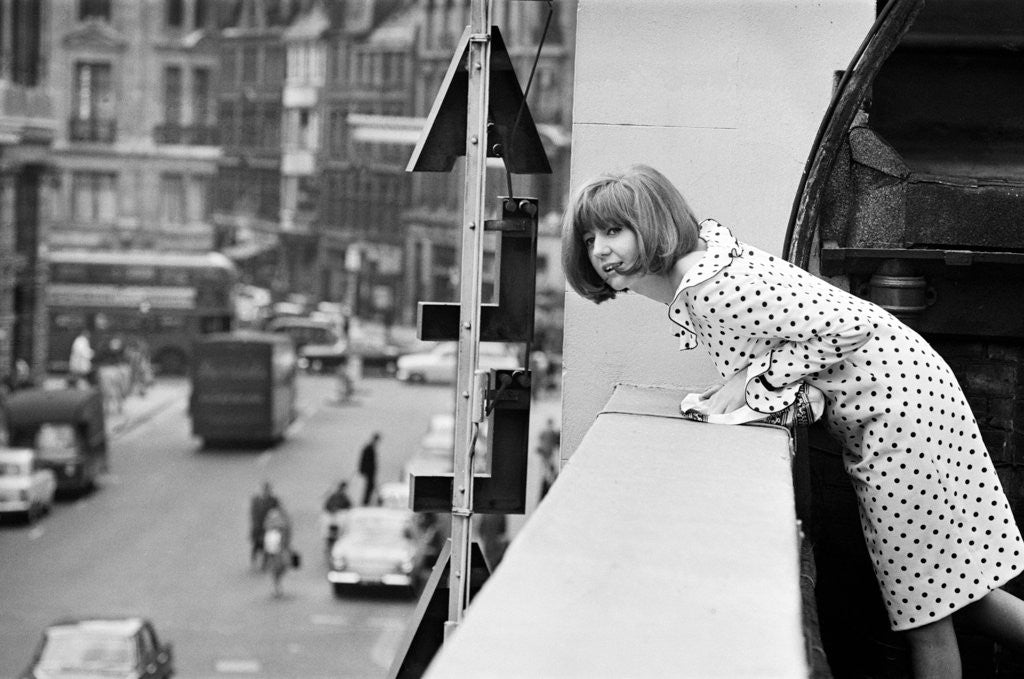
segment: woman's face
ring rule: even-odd
[[[634,282],[640,278],[642,274],[622,275],[619,270],[631,268],[635,263],[639,254],[639,244],[635,231],[625,226],[611,225],[606,227],[598,227],[590,229],[583,234],[583,240],[586,247],[591,265],[608,286],[617,291],[625,290]]]

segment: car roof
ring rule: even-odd
[[[390,506],[357,506],[348,510],[348,516],[349,520],[354,520],[361,517],[374,518],[374,517],[397,520],[411,517],[413,513],[410,509]]]
[[[79,631],[109,634],[115,634],[119,636],[129,636],[134,634],[146,624],[145,618],[137,617],[111,618],[99,617],[77,618],[58,621],[48,626],[46,631]]]
[[[0,459],[4,460],[22,462],[29,461],[34,457],[35,453],[34,449],[30,448],[16,448],[0,447]]]
[[[324,328],[333,330],[337,325],[331,321],[325,320],[314,319],[303,317],[280,317],[270,321],[267,325],[267,329],[276,330],[290,328]]]
[[[49,422],[79,422],[87,415],[90,408],[99,408],[102,415],[102,400],[98,391],[93,389],[49,389],[38,388],[15,391],[8,396],[5,403],[9,426],[32,425]]]
[[[455,418],[453,413],[447,412],[431,414],[428,429],[432,430],[437,429],[445,429],[443,430],[453,429]]]
[[[499,356],[512,355],[512,349],[507,343],[499,342],[485,342],[483,341],[478,344],[478,353]],[[459,346],[457,341],[441,341],[416,353],[432,353],[455,349]]]
[[[197,344],[244,343],[262,344],[271,343],[285,343],[290,341],[288,338],[278,333],[266,332],[244,329],[221,333],[213,333],[204,335],[196,340]]]

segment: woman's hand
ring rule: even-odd
[[[704,391],[700,396],[701,400],[708,401],[708,414],[722,414],[732,412],[745,404],[746,370],[741,370],[722,384],[713,386]]]

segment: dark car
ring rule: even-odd
[[[341,335],[336,323],[328,320],[321,320],[304,317],[281,316],[270,321],[265,328],[268,332],[284,334],[292,338],[295,346],[299,362],[299,366],[312,372],[332,372],[347,361],[347,342]]]
[[[166,679],[173,675],[172,644],[159,640],[151,621],[140,617],[110,618],[98,617],[58,621],[46,628],[29,666],[22,675],[21,679],[61,678],[94,679],[117,677],[124,679]]]
[[[16,447],[34,448],[40,465],[53,470],[57,477],[57,494],[78,493],[93,489],[99,476],[108,470],[108,451],[103,402],[99,391],[94,389],[40,389],[21,390],[10,394],[3,403],[4,417],[8,426],[9,445]]]

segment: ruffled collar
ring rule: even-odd
[[[685,303],[684,290],[701,284],[715,276],[732,262],[733,258],[741,256],[742,252],[739,242],[729,229],[712,219],[707,219],[700,223],[699,237],[708,245],[705,254],[683,277],[676,291],[675,297],[669,307],[669,319],[681,328],[680,335],[680,349],[694,349],[697,345],[697,337]]]

